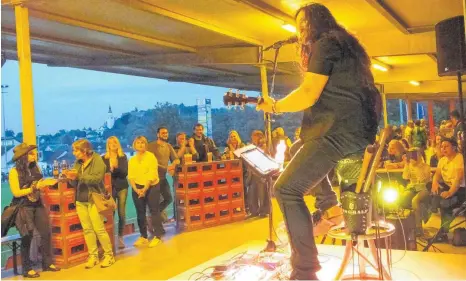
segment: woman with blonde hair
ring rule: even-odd
[[[161,238],[164,232],[160,210],[160,191],[158,169],[158,162],[154,154],[148,151],[148,140],[143,136],[137,136],[133,143],[133,149],[137,152],[134,156],[130,158],[128,165],[128,179],[132,188],[132,196],[134,204],[136,208],[138,225],[141,236],[135,241],[134,246],[140,246],[149,245],[149,247],[154,247],[161,243]],[[151,215],[152,226],[154,231],[155,236],[149,244],[146,217],[146,207],[149,207]]]
[[[238,132],[234,130],[230,131],[229,136],[227,142],[227,147],[226,147],[222,156],[222,159],[234,159],[236,158],[233,153],[235,150],[243,147],[246,145],[242,142],[241,137],[240,137]]]
[[[118,215],[119,219],[118,226],[118,248],[123,249],[125,246],[123,238],[123,234],[125,223],[126,212],[125,211],[128,192],[128,183],[127,179],[128,171],[128,161],[126,156],[123,152],[120,142],[116,136],[112,136],[107,139],[106,146],[106,153],[102,157],[107,169],[106,172],[111,173],[112,195],[117,203]]]
[[[100,155],[94,152],[91,143],[86,139],[79,139],[72,144],[73,155],[77,158],[72,170],[67,171],[65,175],[71,180],[71,184],[76,187],[76,209],[83,229],[85,241],[88,248],[89,256],[85,268],[90,269],[99,263],[98,253],[97,238],[104,251],[104,258],[101,264],[102,269],[108,267],[115,263],[112,244],[109,236],[105,228],[103,220],[95,204],[92,199],[92,193],[107,194],[103,182],[106,170],[106,167]]]
[[[401,142],[397,140],[391,140],[388,145],[388,149],[387,149],[390,160],[386,161],[385,162],[385,168],[387,169],[391,169],[404,168],[405,164],[403,160],[403,156],[405,155],[405,149]]]

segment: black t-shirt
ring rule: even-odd
[[[308,72],[329,76],[329,79],[318,100],[313,106],[305,110],[303,115],[301,137],[305,141],[332,135],[333,136],[350,134],[367,139],[371,144],[375,139],[379,114],[376,114],[375,103],[380,100],[380,94],[373,84],[369,86],[365,85],[363,77],[358,74],[358,62],[356,57],[350,55],[348,48],[340,45],[336,39],[326,37],[322,37],[312,45],[312,53],[308,65]]]

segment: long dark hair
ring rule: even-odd
[[[38,167],[36,162],[29,163],[28,160],[28,155],[26,152],[26,154],[18,158],[15,162],[15,167],[18,174],[18,179],[20,184],[20,188],[23,188],[24,185],[28,186],[32,184],[32,182],[40,180],[42,177],[42,175]]]
[[[370,70],[371,62],[368,55],[358,40],[343,27],[339,25],[329,10],[323,5],[316,3],[310,3],[299,8],[295,15],[295,20],[300,12],[304,13],[303,22],[297,24],[306,27],[307,33],[299,45],[299,50],[301,58],[301,67],[306,70],[312,53],[312,45],[317,41],[323,38],[328,38],[337,41],[342,50],[342,56],[353,58],[358,62],[356,71],[358,72],[358,75],[365,86],[374,85],[374,79]]]

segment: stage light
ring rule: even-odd
[[[292,33],[296,33],[296,27],[290,24],[286,24],[286,23],[282,25],[282,28]]]
[[[385,72],[389,71],[387,70],[389,69],[379,64],[375,63],[373,63],[372,66],[374,68],[381,71]]]
[[[410,84],[416,86],[420,86],[420,82],[416,81],[412,80],[414,81],[409,81]]]
[[[398,192],[395,188],[391,187],[387,187],[389,188],[384,189],[383,194],[383,198],[385,202],[390,204],[396,202],[398,198]]]

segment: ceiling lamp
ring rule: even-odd
[[[410,83],[410,84],[414,86],[420,86],[420,82],[419,81],[415,81],[413,80],[408,82]]]
[[[296,33],[296,27],[290,24],[286,24],[286,23],[282,25],[282,28],[292,33]]]
[[[372,66],[373,68],[381,71],[386,72],[388,71],[388,68],[382,65],[377,63],[373,63]]]

